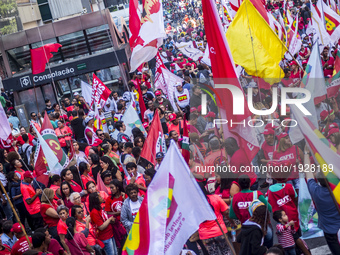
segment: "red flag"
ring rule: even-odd
[[[141,113],[141,118],[143,123],[144,121],[144,113],[146,110],[145,102],[144,101],[142,92],[140,87],[141,85],[141,83],[138,83],[137,80],[135,80],[133,81],[138,92],[139,96],[139,105]]]
[[[162,126],[160,121],[158,112],[156,111],[150,126],[149,132],[148,134],[142,150],[141,153],[141,157],[147,160],[153,164],[157,163],[156,162],[155,157],[156,159],[156,153],[162,151],[160,152],[165,152],[166,149],[164,136]]]
[[[129,7],[129,27],[131,34],[129,41],[131,49],[132,50],[134,46],[136,40],[138,36],[140,28],[140,20],[139,15],[140,11],[138,9],[138,0],[130,0]]]
[[[37,74],[41,73],[45,71],[46,65],[53,56],[54,55],[50,52],[58,52],[58,50],[62,45],[58,43],[53,43],[55,44],[47,44],[42,47],[30,50],[31,56],[31,60],[32,74]]]
[[[190,156],[189,147],[189,137],[187,123],[185,116],[184,119],[183,124],[184,122],[183,129],[183,133],[182,146],[182,155],[187,163],[188,165],[189,163]]]
[[[233,85],[242,92],[242,97],[236,98],[234,99],[238,102],[243,101],[244,105],[244,115],[233,115],[234,101],[233,96],[230,90],[220,88],[216,89],[222,100],[217,100],[219,105],[222,119],[228,119],[228,125],[222,125],[225,136],[225,139],[230,132],[237,137],[240,148],[244,149],[250,162],[259,150],[259,145],[255,133],[252,128],[248,126],[248,119],[250,119],[251,114],[246,101],[243,90],[236,74],[235,66],[221,23],[214,1],[210,0],[202,0],[202,7],[204,19],[210,21],[205,23],[205,29],[208,42],[212,70],[214,77],[215,86],[218,84],[226,84]],[[231,123],[245,123],[245,125],[239,124],[235,124],[231,125]]]
[[[94,103],[99,104],[102,99],[105,103],[106,102],[111,93],[111,90],[105,86],[105,85],[94,73],[93,76],[93,83],[92,88],[91,103],[91,107]]]

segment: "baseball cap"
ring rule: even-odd
[[[190,108],[190,113],[195,112],[193,111],[197,111],[197,108],[193,107]]]
[[[202,108],[202,106],[200,104],[197,108],[197,111],[200,112],[201,112]]]
[[[15,225],[14,223],[11,229],[11,232],[18,233],[24,232],[23,231],[23,229],[22,229],[20,224],[19,223],[15,223]]]
[[[181,53],[179,54],[177,55],[179,56],[183,56],[183,54]]]
[[[161,91],[157,90],[155,93],[156,97],[158,95],[161,95]]]
[[[175,66],[175,63],[171,63],[170,66]]]
[[[175,87],[180,86],[182,86],[182,83],[180,82],[176,82]]]
[[[73,92],[75,93],[72,95],[77,96],[80,94],[78,92]]]
[[[298,65],[296,61],[292,61],[289,65],[291,66],[294,65]]]
[[[249,210],[250,215],[251,217],[256,209],[257,208],[262,205],[264,205],[264,203],[257,199],[255,201],[254,199],[250,205],[248,210]]]
[[[208,112],[208,114],[204,117],[210,117],[215,118],[216,116],[217,115],[213,112]]]
[[[144,122],[143,125],[144,128],[146,128],[150,125],[146,122]]]
[[[275,129],[275,125],[274,127],[271,123],[268,123],[265,127],[265,129]]]
[[[162,46],[161,48],[160,46],[159,50],[163,50]]]
[[[330,129],[328,133],[327,138],[330,138],[328,137],[335,133],[339,133],[339,128],[334,128]]]
[[[192,58],[188,58],[188,61],[193,61],[193,59]]]
[[[334,110],[333,109],[329,111],[328,110],[324,110],[320,113],[320,117],[322,121],[326,121],[329,115],[330,115],[334,114]]]
[[[89,116],[88,115],[85,119],[85,121],[86,125],[89,121],[93,119],[93,117]]]
[[[169,115],[169,120],[172,121],[176,120],[177,119],[177,115],[174,113],[173,113]]]
[[[25,178],[32,178],[33,180],[33,177],[32,172],[28,171],[26,171],[23,176]]]
[[[137,75],[142,75],[142,72],[137,72]]]
[[[164,153],[162,152],[158,152],[156,155],[156,159],[164,158]]]
[[[267,128],[269,129],[265,128],[263,134],[264,135],[275,134],[275,131],[271,128]]]
[[[282,134],[277,135],[278,141],[279,141],[283,138],[288,136],[289,135],[285,132],[280,133]]]
[[[174,58],[173,61],[178,61],[180,59]]]
[[[302,63],[303,64],[308,64],[308,61],[307,60],[303,60]]]

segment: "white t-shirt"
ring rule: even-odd
[[[137,214],[141,205],[138,199],[136,202],[133,202],[131,199],[130,201],[130,206],[133,218],[135,218],[135,217]]]
[[[183,89],[181,93],[176,90],[175,91],[175,97],[178,104],[181,108],[183,108],[187,106],[188,104],[189,106],[190,100],[190,94],[188,90],[187,89]]]

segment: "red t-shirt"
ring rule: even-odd
[[[257,192],[257,196],[255,196],[257,198],[264,194],[261,193],[263,192],[257,191],[253,191],[253,192],[249,192],[245,193],[246,192],[240,192],[234,195],[233,199],[232,200],[232,208],[235,214],[239,220],[243,223],[250,218],[249,210],[248,210],[251,203],[254,199],[254,193],[255,192]]]
[[[88,242],[89,242],[90,246],[94,246],[96,244],[96,240],[95,231],[92,224],[90,222],[89,227],[89,234],[87,238]],[[78,221],[77,219],[76,221],[76,228],[77,232],[81,232],[86,229],[86,224]]]
[[[272,207],[273,212],[279,210],[283,210],[287,214],[289,221],[294,220],[295,222],[294,228],[296,232],[299,228],[299,216],[297,208],[294,202],[296,194],[294,189],[292,185],[288,183],[285,184],[280,184],[284,187],[283,188],[277,191],[273,192],[270,190],[268,190],[268,201],[269,203]],[[274,184],[277,185],[279,184]]]
[[[71,188],[72,188],[73,192],[77,192],[79,193],[83,190],[81,186],[79,184],[72,180],[70,184]]]
[[[91,220],[95,228],[97,228],[97,232],[98,236],[97,236],[99,240],[107,240],[113,237],[113,229],[111,224],[107,225],[109,226],[102,231],[98,229],[99,225],[100,226],[109,218],[104,210],[102,210],[98,211],[98,210],[94,208],[90,213]]]
[[[283,152],[274,151],[273,155],[273,159],[275,159],[281,161],[289,161],[293,166],[297,165],[297,159],[299,162],[303,162],[302,161],[298,153],[299,153],[299,148],[295,145],[293,145],[285,151]],[[291,172],[289,176],[289,179],[294,179],[299,178],[299,172],[293,168],[291,168]]]
[[[29,250],[29,245],[25,236],[23,237],[21,237],[13,246],[11,251],[11,255],[20,255],[24,253],[25,251]],[[32,243],[32,239],[33,238],[29,237],[30,243]]]
[[[64,254],[64,250],[61,246],[57,240],[53,239],[51,239],[51,241],[47,250],[53,254],[54,255],[62,255]]]
[[[65,235],[67,234],[67,230],[68,228],[65,222],[64,223],[61,219],[58,221],[57,228],[58,235],[62,234]]]
[[[251,184],[250,183],[251,186],[255,183],[257,179],[257,175],[254,173],[251,165],[244,150],[240,149],[233,154],[233,155],[230,160],[230,167],[234,167],[235,165],[238,176],[245,175],[246,175],[250,178]]]
[[[334,58],[330,56],[327,62],[328,63],[326,64],[333,67],[332,69],[324,69],[324,76],[326,77],[328,75],[333,76],[334,63],[335,63]],[[326,62],[326,61],[323,60],[323,58],[321,58],[322,64],[323,66]]]
[[[96,183],[95,180],[88,175],[89,176],[81,175],[81,179],[84,187],[86,187],[87,182],[92,181],[95,183]]]
[[[105,205],[105,211],[108,212],[120,212],[123,204],[123,197],[121,196],[118,198],[112,198],[112,196],[111,196],[106,200]],[[120,220],[120,215],[116,215],[118,216],[115,216],[117,220]]]
[[[214,151],[209,154],[208,155],[205,159],[205,166],[219,166],[224,162],[228,162],[226,153],[224,149],[221,150],[215,151]],[[215,176],[215,172],[210,172],[211,176]]]
[[[31,204],[27,204],[26,200],[32,198],[36,193],[32,186],[29,184],[24,183],[22,182],[20,186],[21,194],[22,194],[25,206],[28,212],[32,215],[40,212],[40,207],[41,203],[38,196],[36,198]]]
[[[25,142],[23,140],[22,136],[18,136],[16,140],[18,144],[22,146]],[[33,145],[33,143],[32,142],[34,138],[34,136],[29,133],[27,133],[29,139],[29,143],[32,147]]]
[[[54,218],[47,215],[46,212],[49,208],[52,208],[56,210],[57,205],[56,207],[53,202],[52,205],[48,204],[41,204],[40,211],[41,214],[44,220],[44,221],[48,226],[49,227],[54,227],[58,225],[59,219],[60,218]]]
[[[206,196],[209,198],[209,203],[213,206],[215,215],[216,215],[217,219],[221,226],[224,232],[227,233],[228,231],[223,220],[223,217],[222,212],[224,212],[229,208],[227,204],[217,195],[210,195]],[[221,231],[218,225],[215,220],[209,220],[211,221],[206,221],[200,224],[198,232],[199,232],[200,239],[203,240],[215,237],[220,236],[222,235]]]

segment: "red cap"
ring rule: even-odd
[[[275,133],[275,131],[271,128],[266,129],[265,127],[263,134],[266,135],[272,134],[273,136]]]
[[[277,136],[279,142],[282,138],[283,138],[288,136],[289,135],[285,132],[283,132]]]
[[[177,117],[175,113],[173,113],[169,115],[169,120],[172,121],[173,121],[177,119]]]
[[[161,91],[157,90],[155,93],[156,97],[158,95],[161,95]]]
[[[208,114],[204,117],[210,117],[215,118],[216,116],[217,115],[213,112],[208,112]]]
[[[294,65],[298,65],[296,61],[292,61],[289,65],[291,66]]]
[[[191,66],[191,64],[189,63],[184,64],[187,66]]]
[[[26,178],[32,178],[33,180],[33,173],[29,171],[27,171],[25,172],[23,177]]]
[[[193,59],[192,58],[188,58],[188,61],[193,61]]]
[[[171,63],[170,66],[175,66],[175,63]]]
[[[160,46],[159,50],[163,50],[162,46],[161,48]]]
[[[195,112],[193,111],[197,111],[197,108],[193,107],[190,108],[190,113]]]
[[[146,121],[145,123],[144,121],[143,126],[145,128],[149,127],[149,125]]]
[[[200,112],[201,112],[202,106],[200,104],[197,108],[197,111]]]
[[[179,54],[177,55],[179,56],[183,56],[183,54],[181,53]]]
[[[326,121],[329,115],[330,115],[334,114],[334,110],[333,109],[329,111],[328,110],[324,110],[320,113],[320,117],[322,121]]]
[[[23,230],[20,225],[19,223],[15,223],[15,225],[14,223],[11,229],[11,232],[18,233],[24,232],[23,231]]]
[[[337,123],[333,123],[329,125],[329,130],[333,129],[334,128],[338,128],[339,130],[339,127]]]
[[[265,129],[275,129],[275,126],[272,125],[272,123],[268,123],[265,127]]]
[[[308,62],[308,60],[304,60],[303,59],[302,64],[307,64]]]
[[[339,128],[333,128],[331,129],[330,129],[328,133],[327,138],[329,138],[329,136],[335,133],[339,133]]]

